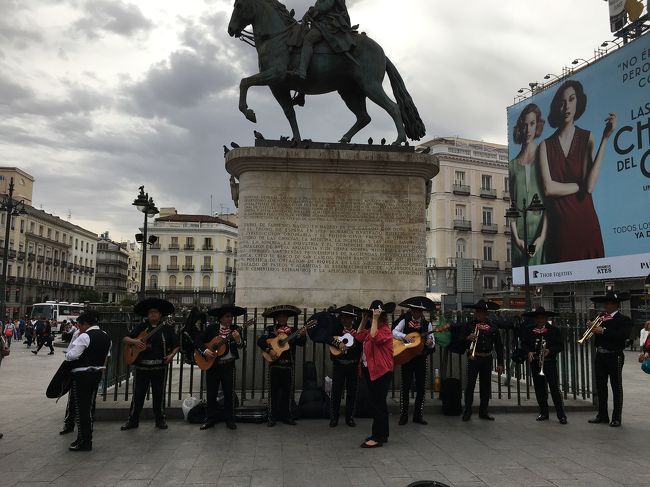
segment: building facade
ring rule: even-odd
[[[232,300],[236,281],[236,268],[238,233],[237,225],[229,221],[215,216],[178,214],[174,208],[162,208],[160,215],[148,228],[148,234],[158,236],[157,242],[150,247],[147,258],[146,279],[146,295],[157,295],[169,300],[177,306],[188,307],[195,305],[209,308]]]
[[[108,232],[104,232],[100,237],[97,243],[97,251],[95,281],[95,289],[99,294],[101,302],[110,303],[120,303],[126,299],[128,295],[128,285],[129,253],[127,249],[127,243],[120,243],[112,241],[109,237]]]
[[[140,290],[141,268],[141,249],[138,243],[127,241],[125,247],[128,254],[127,281],[127,295],[135,297]]]
[[[510,227],[506,224],[505,213],[510,204],[508,176],[508,155],[506,146],[459,138],[436,138],[422,144],[421,147],[431,147],[431,153],[437,155],[440,165],[440,172],[432,181],[431,202],[427,211],[427,292],[442,294],[446,307],[454,307],[471,302],[481,296],[510,287],[511,278],[510,247]]]

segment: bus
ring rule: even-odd
[[[84,303],[71,303],[60,301],[47,301],[42,303],[36,303],[32,305],[30,317],[33,320],[37,320],[43,318],[51,320],[52,326],[52,331],[59,331],[59,325],[63,320],[70,321],[75,320],[82,312],[84,308]]]

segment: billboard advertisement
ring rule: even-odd
[[[520,209],[529,204],[536,193],[546,207],[544,212],[526,212],[526,228],[523,216],[511,221],[513,278],[515,285],[524,283],[524,251],[528,250],[531,284],[602,279],[640,277],[650,275],[650,35],[645,35],[526,99],[508,108],[509,181],[511,198]],[[524,248],[524,234],[527,234],[529,249]]]

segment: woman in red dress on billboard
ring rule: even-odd
[[[606,119],[603,135],[594,157],[595,142],[592,133],[575,125],[575,121],[579,119],[586,109],[587,97],[580,81],[570,80],[562,84],[552,100],[547,122],[557,131],[540,145],[540,173],[545,199],[548,222],[548,231],[545,252],[545,263],[553,263],[604,257],[604,248],[599,221],[593,204],[592,195],[600,174],[606,143],[616,127],[616,114],[610,112]]]

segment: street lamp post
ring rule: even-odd
[[[153,198],[144,192],[144,186],[139,187],[140,192],[134,201],[133,204],[138,210],[144,213],[144,220],[142,240],[142,255],[141,272],[140,295],[141,300],[145,298],[146,294],[146,269],[147,265],[146,261],[148,240],[147,232],[148,222],[148,218],[159,213],[153,201]]]
[[[531,254],[534,254],[535,250],[534,245],[529,245],[528,239],[527,216],[528,212],[543,212],[545,208],[541,201],[537,193],[533,197],[530,205],[526,206],[526,199],[523,199],[522,208],[518,208],[513,197],[511,206],[507,211],[505,217],[510,220],[515,220],[522,216],[523,220],[524,262],[525,300],[526,310],[531,312],[532,308],[529,275],[529,259]]]
[[[11,225],[11,220],[13,216],[18,216],[26,213],[24,201],[17,201],[13,199],[14,185],[13,176],[10,181],[8,194],[0,200],[0,211],[6,212],[4,247],[3,251],[4,255],[2,267],[2,274],[0,277],[0,316],[3,321],[6,319],[6,292],[7,274],[9,254],[9,244]]]

